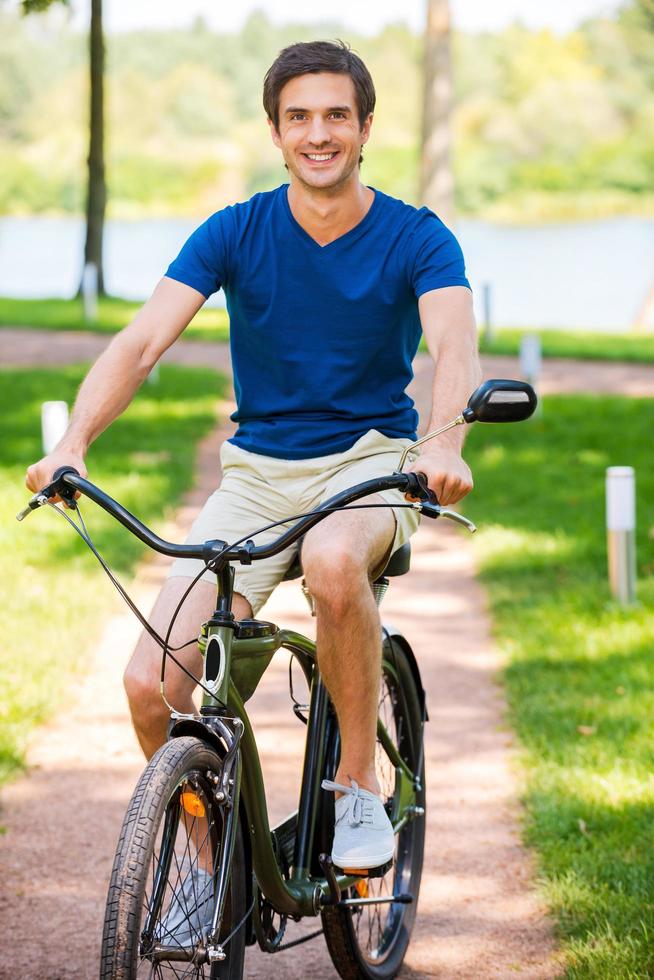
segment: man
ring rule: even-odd
[[[292,45],[281,52],[264,79],[264,104],[273,141],[282,152],[290,183],[214,214],[192,235],[136,318],[111,343],[82,383],[68,431],[53,453],[28,469],[27,486],[36,492],[60,465],[73,465],[83,474],[87,447],[126,407],[160,356],[178,337],[211,293],[224,288],[230,319],[238,429],[220,453],[224,479],[196,521],[189,540],[235,539],[266,523],[312,507],[339,490],[394,469],[402,449],[415,438],[416,413],[405,391],[422,328],[436,365],[431,429],[457,414],[480,379],[471,296],[459,245],[434,214],[408,206],[360,182],[361,151],[370,136],[375,100],[374,84],[363,62],[342,43],[316,42]],[[333,860],[339,867],[375,867],[385,864],[395,850],[392,827],[379,798],[374,755],[381,650],[379,617],[369,583],[417,526],[416,512],[381,508],[331,515],[308,533],[301,548],[304,576],[316,606],[319,665],[339,718],[341,744]],[[158,692],[160,649],[144,634],[127,669],[125,683],[137,736],[148,758],[164,740],[168,715]],[[455,429],[421,454],[419,465],[442,504],[454,504],[473,488],[470,471],[461,457],[462,436]],[[236,570],[234,609],[237,619],[256,615],[294,556],[289,553]],[[214,610],[215,578],[207,572],[182,609],[172,642],[186,640]],[[161,633],[200,563],[177,561],[153,611],[153,626]],[[192,710],[192,682],[178,670],[169,673],[168,700],[181,710]],[[181,656],[191,671],[199,671],[199,655],[187,649]],[[398,492],[383,494],[386,502],[401,502]]]

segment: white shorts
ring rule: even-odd
[[[264,525],[312,510],[325,500],[339,492],[368,479],[390,474],[397,468],[401,453],[412,440],[387,437],[372,428],[345,452],[302,460],[283,460],[246,451],[227,441],[222,445],[220,457],[223,476],[222,484],[208,499],[189,532],[188,542],[196,543],[215,539],[231,543],[251,534]],[[250,566],[235,565],[235,589],[248,600],[255,616],[285,574],[298,553],[300,541],[268,559],[253,562]],[[392,552],[404,544],[419,526],[419,513],[406,507],[394,510],[396,526]],[[170,576],[195,577],[205,567],[200,559],[176,559],[170,571]],[[257,546],[274,540],[296,522],[292,521],[257,535],[254,541]],[[402,492],[392,490],[379,493],[389,503],[406,503]],[[206,571],[203,578],[213,583],[217,581],[214,573]]]

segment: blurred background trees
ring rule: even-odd
[[[337,24],[277,27],[255,12],[237,35],[218,35],[199,20],[188,31],[141,31],[107,37],[107,166],[110,214],[116,217],[175,214],[201,215],[286,179],[263,122],[260,80],[278,50],[291,40],[345,36],[369,64],[379,93],[375,130],[365,156],[364,180],[411,202],[418,199],[422,98],[423,39],[401,25],[388,26],[375,37],[357,37]],[[566,217],[654,210],[654,0],[632,0],[612,19],[590,19],[565,37],[515,24],[498,33],[452,33],[454,108],[452,119],[455,202],[458,213],[499,219]],[[86,37],[43,17],[17,18],[0,4],[0,172],[0,213],[83,212],[85,201],[84,160],[87,149],[86,101],[79,95],[88,84]]]
[[[86,186],[86,230],[84,254],[84,265],[93,264],[97,273],[96,289],[100,295],[104,295],[103,254],[103,233],[107,195],[104,147],[105,134],[104,127],[104,94],[105,48],[102,9],[102,0],[91,0],[88,51],[89,102],[87,175]],[[69,0],[21,0],[21,7],[24,15],[44,13],[55,4],[69,5]],[[83,288],[80,280],[80,294]]]
[[[452,69],[451,64],[451,21],[449,0],[427,0],[425,34],[424,38],[422,132],[419,200],[430,208],[448,225],[452,223],[454,216],[454,185],[451,162]]]

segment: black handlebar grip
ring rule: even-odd
[[[53,474],[52,480],[49,486],[44,488],[44,492],[48,498],[58,495],[69,507],[75,508],[75,497],[76,491],[72,488],[66,485],[62,478],[67,474],[73,474],[80,477],[79,473],[73,466],[61,466]]]
[[[61,479],[63,475],[67,473],[71,473],[77,476],[80,476],[79,472],[72,466],[60,466],[53,474],[51,483],[55,483]]]

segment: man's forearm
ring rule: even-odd
[[[427,431],[432,431],[448,423],[461,413],[474,389],[479,385],[482,375],[476,344],[476,336],[473,328],[467,326],[453,343],[444,343],[440,346],[435,358],[435,371],[432,392],[432,407]],[[458,426],[434,439],[433,448],[448,448],[460,452],[467,432],[466,426]],[[424,448],[427,452],[431,444],[427,444]]]
[[[115,338],[92,367],[80,387],[73,410],[70,424],[58,447],[84,456],[91,443],[124,411],[147,376],[152,365],[148,363],[140,344],[124,332]]]
[[[476,330],[471,295],[464,286],[440,288],[424,294],[419,299],[420,318],[429,350],[435,364],[435,373],[432,394],[432,408],[427,432],[438,429],[455,419],[466,405],[470,395],[480,381],[481,373],[477,351]],[[410,466],[426,474],[430,488],[443,505],[454,504],[471,491],[473,485],[471,471],[461,456],[466,426],[457,426],[422,446],[419,460]]]

